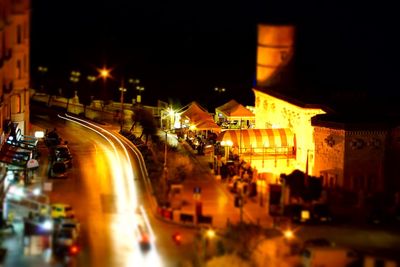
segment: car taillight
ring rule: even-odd
[[[76,245],[72,245],[70,248],[70,253],[74,255],[78,253],[79,251],[79,247]]]

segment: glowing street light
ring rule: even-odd
[[[47,72],[48,72],[48,68],[45,66],[38,66],[38,72],[39,72],[41,77],[40,78],[40,88],[43,92],[44,88],[44,78],[46,77],[44,77]]]
[[[99,69],[99,73],[100,75],[104,80],[110,77],[111,76],[110,73],[110,69],[108,69],[104,67],[101,69]]]
[[[283,230],[283,234],[285,238],[289,240],[294,238],[294,234],[292,230],[288,229],[284,231]]]
[[[96,77],[94,76],[89,75],[88,77],[87,75],[87,80],[90,82],[94,82],[96,79]]]
[[[42,73],[44,73],[48,71],[48,68],[44,66],[38,66],[38,71]]]
[[[212,229],[208,229],[206,232],[206,236],[211,239],[215,237],[215,231]]]
[[[102,94],[102,109],[104,109],[106,100],[109,100],[105,98],[107,98],[106,89],[106,82],[107,78],[111,77],[111,70],[106,68],[106,67],[101,68],[103,69],[98,69],[99,75],[103,80],[103,86],[101,96]]]
[[[124,94],[127,90],[124,86],[122,81],[122,84],[120,88],[119,89],[120,93],[121,91],[120,99],[121,105],[121,109],[120,114],[121,112],[120,124],[120,128],[121,132],[123,130],[124,118]]]
[[[41,225],[41,226],[44,230],[48,230],[49,231],[53,229],[53,222],[50,220],[45,220]]]
[[[214,91],[218,93],[222,93],[226,91],[226,89],[224,88],[216,87],[215,86]]]
[[[142,86],[136,86],[136,90],[139,92],[137,96],[137,103],[139,103],[140,105],[141,101],[141,93],[146,89]]]

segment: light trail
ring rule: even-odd
[[[66,114],[65,116],[57,115],[61,118],[77,124],[94,132],[106,140],[110,145],[112,149],[106,152],[106,156],[113,171],[112,176],[113,185],[113,190],[115,197],[117,213],[112,215],[110,228],[113,252],[117,254],[115,258],[117,266],[150,266],[154,267],[163,266],[161,258],[156,250],[154,232],[151,227],[145,211],[142,206],[138,207],[137,198],[136,187],[134,183],[134,177],[130,155],[126,147],[126,139],[123,143],[117,135],[97,125],[81,119]],[[142,253],[135,235],[135,229],[140,223],[135,214],[139,208],[142,218],[149,232],[151,239],[151,250],[146,253]],[[133,153],[138,157],[138,151],[132,146],[128,146]],[[147,179],[147,171],[144,171],[144,166],[140,163],[141,172],[145,174]]]

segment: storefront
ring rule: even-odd
[[[224,131],[218,136],[218,140],[225,149],[226,158],[237,157],[247,162],[252,167],[257,169],[259,173],[270,173],[277,177],[281,173],[286,173],[288,169],[292,168],[295,163],[296,155],[296,142],[294,133],[290,129],[284,128],[278,129],[256,129],[228,130]]]

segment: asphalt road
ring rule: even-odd
[[[175,266],[180,262],[191,260],[193,251],[192,246],[193,230],[165,223],[154,218],[138,161],[135,153],[108,133],[98,128],[92,129],[87,124],[83,126],[75,122],[42,115],[33,119],[33,123],[45,129],[51,129],[55,127],[62,138],[67,141],[73,156],[73,167],[69,170],[67,180],[50,180],[54,186],[50,196],[51,203],[67,203],[73,206],[77,218],[81,224],[81,233],[80,240],[81,251],[79,255],[66,265],[72,266]],[[138,216],[137,209],[140,205],[143,205],[155,236],[155,240],[150,251],[144,253],[139,246],[136,228]],[[182,245],[178,246],[171,240],[174,232],[180,232],[183,237]],[[117,129],[105,126],[111,133]],[[144,215],[139,215],[139,221]]]

